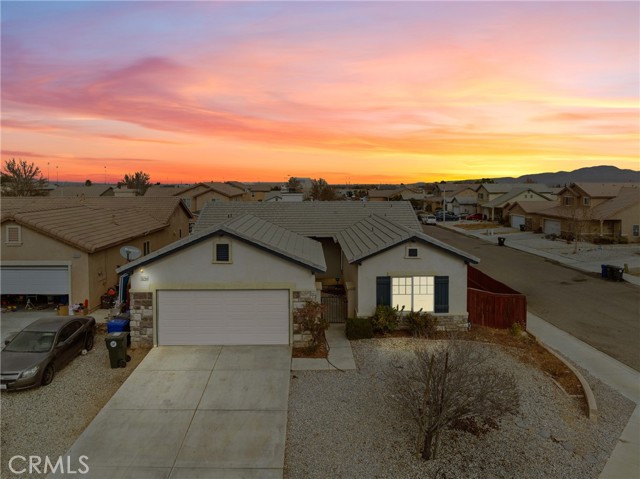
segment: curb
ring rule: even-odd
[[[578,379],[581,384],[588,407],[588,416],[592,423],[596,423],[598,416],[598,410],[595,397],[587,381],[577,369],[558,353],[543,342],[536,336],[530,333],[535,338],[537,342],[566,365],[574,374]]]

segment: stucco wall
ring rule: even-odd
[[[157,290],[166,289],[289,289],[292,299],[294,291],[316,291],[316,279],[310,269],[294,263],[257,248],[240,240],[226,236],[208,239],[153,263],[136,270],[131,278],[131,293],[151,292],[153,297],[153,324],[156,324],[155,294]],[[231,248],[231,264],[212,263],[214,241],[229,241]],[[143,276],[149,279],[142,280]]]
[[[322,245],[324,255],[327,269],[326,272],[316,274],[316,278],[319,280],[328,279],[334,279],[339,276],[342,280],[343,274],[341,268],[341,261],[342,251],[339,245],[330,238],[322,238],[317,239]]]
[[[71,264],[71,296],[70,301],[77,303],[82,301],[89,296],[89,287],[87,280],[89,259],[87,253],[21,225],[22,244],[18,246],[9,246],[5,244],[7,226],[14,226],[18,223],[8,221],[2,224],[2,243],[1,254],[3,263],[11,261],[21,262],[34,264],[38,261],[58,261]]]
[[[640,224],[640,204],[637,204],[620,212],[614,217],[621,220],[621,235],[627,238],[629,242],[640,242],[640,236],[633,236],[633,231],[632,229],[634,224],[636,225]]]
[[[449,276],[449,315],[467,315],[467,268],[465,263],[461,258],[445,252],[440,249],[417,242],[415,243],[405,243],[365,260],[358,268],[358,285],[357,316],[371,316],[376,309],[376,276],[414,276],[418,275],[431,276]],[[405,258],[405,252],[408,244],[419,249],[419,258]]]

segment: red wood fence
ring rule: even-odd
[[[516,291],[504,284],[494,279],[469,265],[468,270],[467,306],[470,320],[472,324],[504,329],[509,328],[517,321],[526,330],[526,296]]]

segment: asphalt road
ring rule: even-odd
[[[527,304],[530,312],[588,344],[640,372],[640,288],[625,282],[609,282],[592,275],[574,270],[541,257],[509,248],[495,245],[438,227],[423,226],[425,233],[480,258],[481,262],[475,267],[527,296]]]

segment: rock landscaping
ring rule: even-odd
[[[467,421],[445,431],[437,460],[425,461],[416,457],[414,447],[415,430],[411,418],[405,417],[390,397],[391,392],[385,372],[396,355],[409,354],[419,340],[408,338],[385,338],[355,341],[352,345],[358,370],[345,372],[331,371],[302,371],[293,374],[290,388],[285,470],[285,478],[349,478],[364,477],[387,478],[511,478],[518,477],[535,478],[566,477],[597,478],[635,407],[633,403],[582,370],[595,395],[599,411],[598,422],[594,423],[586,416],[582,399],[569,396],[530,361],[518,359],[498,346],[490,344],[484,346],[494,350],[495,366],[506,369],[517,377],[521,404],[517,414],[503,417],[497,424],[482,428]]]

